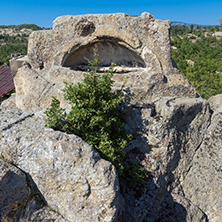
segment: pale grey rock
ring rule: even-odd
[[[93,50],[96,49],[102,64],[101,72],[107,69],[113,63],[117,64],[114,68],[115,74],[113,78],[115,82],[113,90],[119,89],[125,82],[125,88],[128,99],[132,104],[140,102],[146,102],[163,96],[186,97],[194,98],[199,96],[195,89],[190,83],[172,64],[170,49],[170,41],[169,34],[170,22],[157,20],[147,12],[138,17],[133,17],[120,13],[116,14],[90,15],[68,16],[63,16],[56,19],[53,24],[53,29],[34,32],[29,36],[28,54],[27,63],[17,71],[14,80],[16,91],[16,106],[21,109],[27,111],[35,111],[47,108],[51,102],[51,96],[57,96],[61,103],[62,107],[67,107],[67,103],[64,102],[62,89],[64,88],[64,81],[71,82],[75,84],[83,79],[84,75],[84,71],[88,68],[88,61],[93,59]]]
[[[28,181],[26,174],[16,167],[11,164],[4,161],[0,158],[0,221],[26,222],[35,221],[67,221],[60,215],[45,205],[43,201],[36,191],[32,188],[31,181]]]
[[[52,96],[56,95],[58,99],[63,98],[63,92],[45,79],[35,71],[26,66],[24,66],[19,69],[17,74],[14,78],[14,82],[16,90],[16,96],[15,100],[16,102],[16,106],[19,108],[23,108],[23,109],[36,112],[36,111],[40,110],[39,107],[45,107],[50,105],[51,104]]]
[[[149,176],[146,189],[139,189],[133,192],[124,192],[123,196],[128,204],[126,210],[125,221],[198,221],[196,222],[204,221],[217,222],[222,220],[222,200],[221,196],[222,174],[222,149],[222,123],[222,94],[211,98],[207,101],[200,98],[164,98],[152,103],[143,104],[139,104],[132,106],[126,106],[124,110],[126,123],[126,128],[133,133],[134,138],[130,143],[127,152],[128,159],[135,159],[148,170]]]
[[[185,196],[196,205],[200,207],[208,216],[209,221],[218,222],[222,220],[222,200],[221,196],[222,186],[222,95],[218,95],[210,98],[209,101],[212,111],[213,112],[211,122],[205,134],[202,142],[199,147],[196,151],[194,156],[190,167],[187,173],[185,178],[181,182],[182,187]]]
[[[116,64],[120,63],[123,65],[127,62],[131,62],[143,66],[157,68],[156,64],[163,63],[159,66],[159,70],[171,68],[170,51],[170,42],[168,37],[170,25],[169,21],[164,22],[156,19],[148,13],[144,13],[139,17],[132,17],[122,13],[115,14],[86,15],[76,16],[66,16],[58,17],[53,23],[53,29],[49,31],[34,32],[30,35],[28,51],[29,58],[34,68],[38,68],[51,66],[52,63],[61,66],[74,66],[79,58],[80,63],[87,62],[81,55],[86,56],[91,60],[90,47],[97,45],[99,52],[101,52],[101,58],[104,59],[108,58],[102,56],[103,47],[107,48],[105,55],[108,53]],[[149,58],[149,53],[155,56],[153,65],[149,59]],[[113,52],[120,52],[120,57],[111,56]],[[131,58],[127,61],[124,61],[125,52],[130,52],[126,54]],[[71,62],[72,58],[78,51],[78,56],[75,60]],[[142,59],[138,56],[142,54]],[[129,55],[133,52],[132,57]],[[116,50],[114,50],[115,46],[117,46]],[[110,61],[106,61],[110,64]]]
[[[130,194],[124,193],[124,198],[131,201],[126,210],[125,221],[192,221],[191,218],[195,221],[207,221],[207,214],[200,208],[198,204],[194,203],[180,192],[178,190],[182,190],[181,183],[192,165],[194,156],[204,137],[210,124],[211,119],[210,106],[208,102],[201,98],[176,98],[171,97],[159,99],[157,102],[139,104],[131,106],[126,106],[123,111],[127,127],[133,134],[135,138],[131,141],[127,151],[127,155],[129,159],[135,159],[148,170],[150,177],[148,180],[148,186],[146,190],[140,190],[140,197],[133,200],[135,194]],[[171,215],[171,220],[163,219],[167,214]],[[174,211],[178,208],[177,212]]]
[[[124,202],[119,191],[118,177],[114,166],[110,163],[100,158],[99,154],[79,137],[44,128],[45,123],[41,116],[23,112],[15,108],[9,108],[0,107],[1,118],[0,125],[1,134],[0,135],[0,157],[12,163],[30,175],[49,206],[70,221],[118,221],[122,214]]]
[[[13,78],[16,74],[19,68],[23,66],[25,64],[27,64],[28,57],[26,56],[21,56],[18,58],[14,58],[9,61],[10,63],[11,72],[13,76]]]
[[[15,103],[16,95],[15,93],[12,93],[10,97],[2,102],[1,105],[1,106],[10,107],[16,107],[16,101]]]
[[[33,32],[30,37],[28,51],[28,64],[24,64],[18,71],[14,79],[16,90],[15,105],[25,111],[34,111],[35,115],[17,109],[1,108],[0,133],[1,146],[0,153],[1,157],[14,164],[30,174],[46,201],[55,211],[59,211],[66,219],[73,221],[117,221],[138,222],[175,221],[182,222],[187,221],[208,222],[222,221],[221,184],[221,166],[222,96],[220,95],[211,98],[207,101],[201,98],[189,81],[179,72],[170,55],[169,22],[158,21],[148,13],[144,13],[139,17],[133,17],[119,13],[104,15],[64,16],[57,18],[54,22],[52,30]],[[61,103],[62,107],[69,107],[63,99],[64,80],[75,84],[82,81],[84,77],[84,70],[88,68],[87,59],[92,59],[93,50],[96,46],[104,65],[99,71],[103,72],[113,61],[117,64],[113,78],[115,82],[113,90],[119,89],[125,83],[124,91],[125,99],[120,109],[126,122],[125,128],[133,134],[133,138],[126,150],[126,159],[135,161],[148,170],[147,187],[138,187],[134,190],[130,190],[122,180],[121,188],[125,203],[120,194],[117,175],[113,166],[106,161],[100,159],[97,153],[90,146],[74,135],[69,135],[44,128],[42,111],[50,105],[52,96],[57,96]],[[41,209],[39,218],[45,214],[45,209]]]
[[[51,209],[47,206],[40,207],[35,205],[38,205],[38,203],[36,203],[36,200],[31,200],[27,205],[26,209],[25,209],[22,217],[20,219],[19,217],[19,222],[37,222],[42,221],[65,222],[69,222],[69,220],[67,220],[61,215],[57,212]],[[32,210],[35,209],[34,211]]]

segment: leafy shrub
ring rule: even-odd
[[[51,108],[46,109],[45,113],[49,119],[46,119],[46,126],[56,129],[58,129],[71,134],[75,134],[81,137],[86,142],[94,147],[99,153],[101,157],[113,163],[117,170],[119,176],[127,181],[130,187],[133,188],[140,184],[146,185],[144,179],[147,175],[147,171],[143,168],[138,166],[135,162],[126,162],[124,159],[125,153],[123,149],[127,146],[128,141],[132,139],[132,135],[124,128],[124,122],[117,108],[117,107],[123,99],[122,89],[115,92],[116,93],[111,93],[111,88],[114,83],[112,79],[113,73],[113,65],[111,65],[108,72],[104,74],[99,74],[95,72],[101,64],[101,63],[95,50],[94,55],[94,61],[89,62],[92,67],[96,67],[96,69],[88,70],[82,83],[78,83],[74,85],[70,83],[65,83],[64,93],[65,95],[65,100],[67,100],[71,106],[71,111],[66,113],[65,109],[60,108],[60,102],[54,96],[52,100]]]

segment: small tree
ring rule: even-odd
[[[65,96],[65,100],[68,100],[72,110],[67,114],[65,110],[60,108],[60,103],[54,96],[50,109],[46,109],[45,113],[49,119],[46,119],[46,125],[55,129],[59,129],[66,132],[80,136],[85,141],[91,145],[100,153],[101,157],[113,163],[115,166],[120,177],[124,178],[132,188],[140,184],[145,184],[144,178],[148,175],[144,168],[140,167],[134,162],[126,162],[124,159],[125,153],[123,149],[127,146],[128,141],[132,138],[132,135],[125,129],[123,120],[117,108],[117,107],[123,99],[122,89],[112,93],[111,88],[114,83],[112,79],[113,73],[113,65],[111,65],[108,72],[104,74],[98,74],[95,69],[88,70],[82,83],[78,83],[74,85],[70,83],[66,83],[64,90]],[[94,60],[90,62],[90,65],[99,68],[101,63],[95,50],[94,55]]]

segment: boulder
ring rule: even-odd
[[[222,220],[222,198],[221,194],[222,186],[222,133],[222,95],[219,95],[212,97],[208,100],[211,108],[212,116],[211,121],[208,127],[200,144],[195,151],[195,155],[193,156],[191,164],[184,177],[181,181],[182,190],[181,190],[187,199],[191,201],[207,214],[209,221],[218,222]]]
[[[0,221],[17,221],[21,222],[34,221],[38,221],[43,220],[67,222],[63,217],[51,209],[47,206],[45,206],[44,202],[41,198],[38,193],[32,186],[32,181],[30,181],[25,173],[15,166],[0,159],[0,173],[1,171],[0,180]]]
[[[195,221],[207,221],[207,215],[198,205],[177,190],[182,190],[182,182],[193,163],[192,162],[198,148],[202,142],[205,135],[210,124],[211,119],[210,104],[201,98],[172,98],[168,97],[157,101],[152,104],[143,104],[135,106],[127,106],[123,111],[125,118],[126,128],[133,133],[134,138],[130,143],[127,149],[127,156],[129,160],[135,160],[149,171],[148,187],[144,190],[139,190],[139,198],[135,198],[135,194],[124,193],[123,195],[126,200],[132,199],[128,206],[125,221],[161,221],[166,216],[171,221],[193,221],[190,219],[195,218]]]
[[[1,118],[0,125],[1,133],[0,139],[1,143],[0,148],[0,157],[12,163],[31,176],[32,180],[44,198],[46,202],[54,211],[58,211],[65,218],[70,221],[118,221],[121,217],[123,212],[124,201],[120,194],[119,189],[118,177],[114,166],[110,163],[100,158],[99,154],[79,137],[44,128],[44,120],[39,116],[33,114],[21,112],[20,109],[0,107]]]

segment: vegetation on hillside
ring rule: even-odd
[[[1,66],[5,64],[9,65],[9,63],[10,57],[8,57],[12,54],[19,53],[23,54],[27,54],[27,43],[23,43],[22,45],[19,41],[19,43],[9,43],[8,45],[4,45],[0,46],[0,66]]]
[[[45,29],[45,28],[37,26],[38,25],[32,24],[22,24],[18,25],[0,25],[0,29],[15,29],[13,30],[18,31],[24,29],[30,29],[34,31]]]
[[[70,83],[66,83],[66,86],[64,90],[65,96],[65,100],[67,100],[71,106],[71,111],[67,114],[64,109],[60,108],[60,102],[54,97],[52,101],[51,108],[47,109],[45,113],[47,116],[46,122],[47,126],[80,136],[85,141],[92,146],[99,152],[101,157],[113,163],[117,170],[119,176],[125,180],[126,180],[128,185],[133,188],[141,184],[145,184],[144,178],[147,177],[147,172],[144,168],[140,167],[134,162],[128,162],[124,160],[125,153],[123,149],[127,146],[128,141],[132,139],[132,135],[124,128],[124,122],[119,111],[118,111],[117,107],[124,98],[121,90],[119,90],[114,93],[111,92],[111,88],[114,82],[112,79],[113,73],[112,65],[106,74],[99,74],[93,69],[88,71],[82,83],[74,85]],[[90,62],[90,64],[98,69],[101,64],[97,54],[94,54],[94,61]]]
[[[171,43],[173,47],[171,51],[173,60],[175,61],[179,69],[191,82],[195,86],[197,90],[203,98],[208,98],[214,95],[222,93],[222,37],[217,37],[213,36],[214,31],[222,31],[222,26],[210,26],[201,28],[197,26],[195,29],[193,25],[189,27],[183,26],[171,26],[171,36],[172,40]]]
[[[28,29],[33,31],[45,29],[38,26],[34,24],[22,24],[20,25],[7,25],[9,26],[4,25],[0,25],[0,30],[3,32],[0,32],[0,66],[2,66],[5,64],[9,65],[9,60],[10,60],[9,56],[12,54],[20,53],[21,54],[27,54],[28,36],[30,35],[25,32],[21,32],[22,29]],[[11,32],[10,34],[6,31],[10,28]]]

